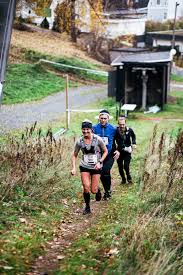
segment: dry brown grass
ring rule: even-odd
[[[14,28],[12,35],[11,42],[10,58],[10,62],[12,60],[11,56],[14,55],[13,61],[14,60],[15,62],[15,57],[16,55],[18,60],[19,56],[14,54],[14,49],[18,48],[19,49],[24,49],[31,50],[45,54],[46,54],[58,57],[73,57],[82,59],[93,63],[102,65],[101,63],[94,59],[88,56],[87,53],[81,50],[73,43],[72,43],[70,38],[67,34],[63,33],[61,34],[56,32],[45,30],[39,29],[39,28],[31,32],[15,30]]]
[[[146,156],[144,172],[143,181],[143,187],[145,191],[152,190],[153,185],[154,190],[164,192],[169,194],[175,189],[177,190],[178,187],[176,183],[181,182],[183,175],[183,168],[182,170],[183,165],[182,161],[183,153],[183,132],[180,130],[178,134],[176,140],[167,135],[163,132],[159,138],[157,135],[157,127],[155,127],[152,138],[150,143],[149,150]]]
[[[0,200],[4,201],[3,200],[15,195],[13,189],[20,185],[24,189],[30,189],[31,196],[34,194],[35,190],[38,190],[41,183],[41,179],[45,176],[48,186],[47,190],[44,190],[44,196],[47,192],[50,193],[50,183],[51,185],[51,189],[54,185],[53,183],[55,179],[54,173],[58,170],[62,169],[66,171],[66,168],[70,162],[70,158],[71,146],[74,141],[70,142],[63,137],[59,139],[55,139],[51,130],[52,129],[47,130],[46,134],[43,134],[41,129],[36,127],[36,122],[31,128],[27,128],[21,137],[14,137],[8,136],[6,145],[0,146],[0,180],[1,184],[0,189]],[[49,172],[49,176],[45,173],[48,171]],[[42,176],[38,177],[39,172]],[[32,185],[33,182],[35,186]]]

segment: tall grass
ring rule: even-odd
[[[64,138],[56,140],[53,135],[51,129],[48,129],[46,135],[43,135],[41,128],[37,129],[35,124],[31,128],[27,128],[25,132],[19,137],[12,137],[7,140],[6,146],[4,143],[0,148],[0,164],[1,162],[0,171],[0,177],[1,181],[0,192],[0,197],[2,201],[7,200],[14,194],[14,190],[19,186],[31,196],[41,196],[41,194],[36,192],[40,189],[40,174],[46,173],[49,170],[51,174],[51,168],[55,169],[55,173],[62,165],[62,169],[66,168],[69,161],[70,161],[68,151],[70,148],[69,142],[64,139]],[[48,180],[48,184],[47,189],[44,194],[50,191],[50,187],[51,181],[54,181],[54,177],[56,180],[56,174],[51,176]]]
[[[77,200],[77,194],[81,189],[80,181],[77,176],[73,179],[70,175],[70,158],[73,145],[75,138],[63,138],[55,140],[51,129],[47,130],[46,134],[34,124],[31,128],[27,128],[20,136],[8,136],[3,144],[0,145],[0,207],[1,209],[0,216],[1,248],[0,259],[0,273],[5,275],[6,267],[10,270],[10,274],[25,274],[30,262],[41,253],[48,240],[53,238],[58,225],[60,225],[60,221],[66,217],[72,209],[73,199]]]

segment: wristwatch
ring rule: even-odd
[[[103,163],[100,159],[99,162],[101,165]]]

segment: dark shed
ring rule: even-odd
[[[115,96],[117,101],[123,104],[135,104],[139,107],[142,107],[144,110],[148,106],[158,105],[162,107],[167,101],[167,94],[169,90],[170,69],[170,65],[172,58],[170,51],[166,52],[119,52],[116,58],[112,60],[111,66],[115,69],[109,73],[108,96]],[[110,56],[115,56],[113,51],[113,54]]]

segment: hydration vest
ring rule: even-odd
[[[97,152],[97,138],[98,137],[94,136],[91,143],[90,148],[91,149],[88,149],[86,144],[84,143],[84,139],[82,136],[80,140],[81,144],[81,149],[84,155],[85,154],[96,154]]]

